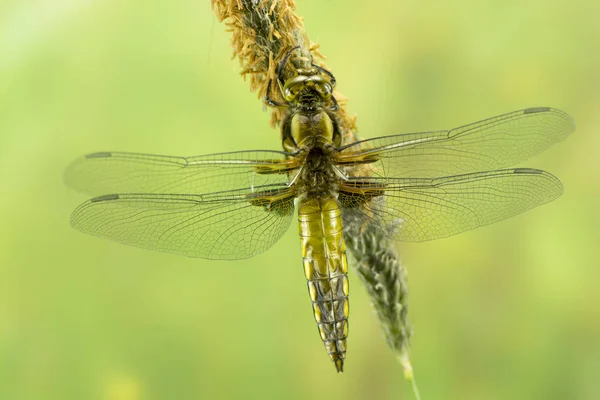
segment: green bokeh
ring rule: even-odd
[[[387,346],[363,289],[353,273],[349,346],[345,374],[336,374],[317,335],[306,291],[295,228],[265,254],[240,262],[210,262],[145,251],[77,233],[68,226],[69,212],[85,198],[62,185],[62,172],[72,159],[89,152],[111,150],[186,155],[246,149],[278,149],[278,133],[268,126],[269,116],[238,74],[237,61],[232,62],[228,35],[210,12],[208,1],[159,1],[3,0],[0,11],[0,399],[106,399],[111,400],[253,398],[276,399],[382,399],[411,398],[401,370]],[[412,356],[423,399],[600,399],[600,212],[600,23],[599,1],[446,2],[315,0],[298,4],[310,37],[320,43],[365,137],[447,128],[529,106],[554,106],[572,114],[579,129],[570,139],[523,165],[549,170],[563,180],[566,194],[553,203],[504,222],[444,240],[400,247],[410,273],[411,318],[415,325]]]

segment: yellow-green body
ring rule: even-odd
[[[347,273],[348,269],[347,264],[345,243],[342,234],[342,222],[340,209],[336,198],[325,198],[305,199],[300,202],[298,213],[299,231],[302,249],[303,265],[315,317],[321,338],[328,354],[334,363],[338,371],[342,371],[346,348],[346,340],[348,333],[348,324],[349,306],[348,297],[349,289]]]
[[[348,329],[349,304],[348,299],[349,288],[347,274],[348,270],[345,243],[343,237],[342,220],[337,191],[339,179],[331,161],[332,155],[342,143],[335,113],[322,107],[314,90],[315,80],[328,81],[319,75],[311,76],[297,76],[289,86],[293,88],[303,86],[294,93],[305,94],[304,98],[293,107],[289,108],[282,124],[282,137],[284,149],[302,159],[302,166],[294,180],[300,194],[299,199],[298,218],[304,271],[315,318],[321,339],[338,372],[343,371]]]

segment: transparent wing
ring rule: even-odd
[[[213,259],[243,259],[264,252],[282,236],[289,226],[294,210],[294,194],[286,187],[273,187],[272,189],[251,193],[245,190],[203,195],[150,194],[118,194],[96,197],[80,205],[71,215],[71,226],[85,233],[114,240],[132,246],[193,257]]]
[[[347,166],[349,176],[366,175],[385,177],[429,178],[497,169],[511,166],[543,151],[551,145],[564,139],[575,130],[574,120],[566,113],[557,109],[547,108],[528,108],[488,119],[446,131],[404,134],[377,138],[356,142],[341,148],[336,162]]]
[[[181,157],[115,152],[104,152],[89,154],[73,162],[65,171],[65,181],[67,185],[81,192],[95,196],[110,193],[188,193],[193,194],[224,191],[286,183],[288,179],[288,173],[297,168],[296,161],[283,152],[271,151],[244,151],[238,152],[214,154],[192,157]]]
[[[432,179],[390,179],[366,178],[347,181],[341,188],[340,203],[355,218],[358,213],[366,223],[373,223],[396,239],[406,241],[425,241],[446,237],[502,220],[551,201],[562,194],[562,185],[556,177],[544,171],[526,168],[518,168],[461,175]]]

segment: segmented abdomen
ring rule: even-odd
[[[348,316],[349,312],[346,249],[342,234],[342,223],[340,209],[336,199],[329,197],[318,199],[303,199],[300,203],[298,214],[299,224],[299,231],[302,248],[304,270],[308,285],[309,294],[313,304],[313,310],[321,338],[324,343],[327,352],[334,363],[338,372],[342,372],[346,349],[346,340],[348,332]]]

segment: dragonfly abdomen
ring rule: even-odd
[[[337,200],[331,197],[303,199],[300,203],[298,214],[299,224],[299,232],[301,240],[304,270],[310,295],[313,305],[313,312],[321,338],[330,357],[334,363],[338,372],[342,372],[346,349],[346,340],[348,333],[348,315],[349,311],[348,294],[349,289],[347,273],[346,249],[342,234],[342,226],[341,213]]]

